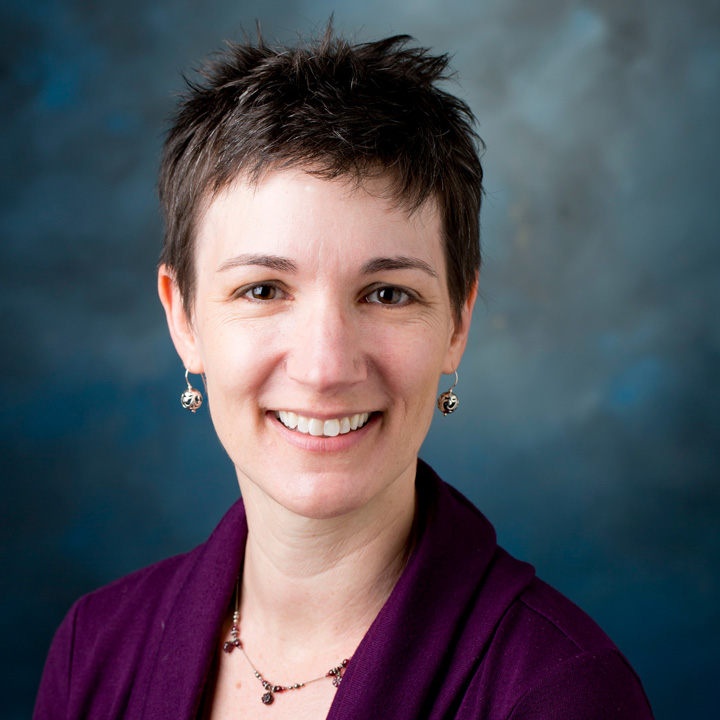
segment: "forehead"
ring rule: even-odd
[[[358,182],[351,178],[325,179],[299,169],[270,171],[258,182],[251,182],[245,177],[240,177],[208,203],[198,225],[198,256],[222,261],[224,256],[251,251],[296,256],[310,253],[317,259],[334,257],[350,260],[354,257],[368,255],[406,254],[421,255],[425,261],[437,266],[443,262],[441,243],[441,223],[437,203],[433,198],[413,210],[393,196],[394,185],[389,177],[374,177]]]

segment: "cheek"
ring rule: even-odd
[[[264,415],[261,410],[263,394],[276,377],[272,369],[277,366],[277,351],[270,336],[260,328],[245,327],[239,323],[228,323],[215,327],[212,333],[206,333],[201,348],[207,379],[208,405],[214,428],[220,441],[236,467],[247,457],[251,447],[257,451]]]
[[[272,333],[264,332],[261,327],[243,326],[236,322],[228,322],[207,328],[199,344],[206,375],[211,403],[218,407],[223,405],[252,397],[262,386],[273,366],[273,358],[276,353],[274,346]]]
[[[376,357],[381,358],[382,370],[397,397],[410,409],[422,409],[433,402],[447,346],[447,340],[441,328],[418,323],[394,329],[386,336],[376,337]]]

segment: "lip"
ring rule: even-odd
[[[341,452],[349,449],[361,442],[370,431],[379,423],[382,416],[381,412],[372,413],[369,419],[363,427],[357,430],[333,437],[313,436],[288,429],[275,415],[275,411],[267,411],[266,416],[267,420],[290,444],[301,449],[312,452]],[[314,410],[310,416],[321,420],[335,419],[346,416],[337,414],[319,413]],[[299,412],[293,411],[297,414],[306,414],[302,411]]]

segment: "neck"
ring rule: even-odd
[[[300,517],[280,506],[252,486],[242,488],[249,528],[241,588],[241,637],[251,636],[285,655],[305,655],[309,660],[313,653],[300,648],[331,648],[345,657],[352,653],[392,591],[409,557],[415,509],[415,463],[380,495],[357,511],[326,519]]]

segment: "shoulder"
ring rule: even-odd
[[[155,613],[161,613],[174,596],[195,562],[197,550],[166,559],[127,575],[81,597],[73,606],[68,615],[87,623],[125,622],[126,618],[140,618]]]
[[[235,568],[243,551],[247,528],[242,500],[238,500],[226,513],[208,539],[189,552],[173,556],[129,574],[80,598],[71,609],[65,622],[81,623],[90,633],[95,625],[98,633],[103,634],[117,627],[136,627],[169,615],[181,591],[189,596],[193,603],[202,604],[204,597],[197,590],[216,578],[218,569],[224,570],[234,578],[237,574]],[[210,578],[203,576],[203,569]]]
[[[612,718],[619,720],[652,720],[651,709],[640,682],[623,656],[617,650],[606,649],[591,651],[585,651],[556,664],[544,673],[518,700],[508,716],[508,720],[562,717],[601,720]]]
[[[210,653],[242,562],[247,529],[243,504],[239,499],[227,512],[208,540],[187,554],[178,555],[135,572],[84,596],[73,605],[55,635],[46,662],[36,703],[36,718],[139,717],[158,680],[154,674],[159,667],[161,678],[188,676],[193,682],[199,667],[192,658],[204,657]]]
[[[537,577],[532,566],[514,558],[496,544],[494,528],[479,510],[458,491],[442,482],[427,465],[420,465],[419,472],[426,519],[423,575],[439,586],[444,616],[451,612],[457,598],[457,629],[452,641],[452,673],[466,678],[455,690],[462,699],[458,718],[496,720],[561,717],[596,719],[645,720],[652,717],[642,686],[635,672],[613,642],[589,616],[567,598]]]
[[[534,577],[527,587],[507,608],[501,619],[473,684],[479,681],[484,688],[490,687],[495,694],[494,703],[504,711],[497,716],[513,720],[524,718],[576,717],[587,719],[616,718],[624,720],[642,720],[652,718],[651,710],[640,680],[626,659],[602,629],[582,610],[556,590]]]
[[[616,650],[615,645],[594,621],[576,605],[556,590],[535,576],[528,585],[507,610],[499,626],[501,637],[514,646],[521,637],[524,641],[523,645],[527,645],[529,650],[537,646],[548,648],[553,655],[557,655],[559,651],[570,654],[586,651],[601,650]]]
[[[53,650],[58,651],[56,645],[64,639],[69,643],[72,656],[72,667],[77,668],[83,664],[98,666],[104,663],[108,648],[113,647],[116,652],[123,654],[141,652],[143,647],[148,647],[152,638],[162,630],[163,620],[169,614],[187,575],[196,561],[197,550],[167,559],[132,573],[81,597],[70,609],[56,635]]]
[[[146,649],[154,646],[162,633],[163,618],[179,585],[193,562],[193,552],[168,559],[135,572],[80,598],[70,609],[55,634],[47,658],[36,702],[34,718],[91,717],[91,698],[100,698],[103,706],[109,698],[117,698],[118,692],[105,686],[109,683],[118,686],[142,685],[136,679],[142,672]]]

